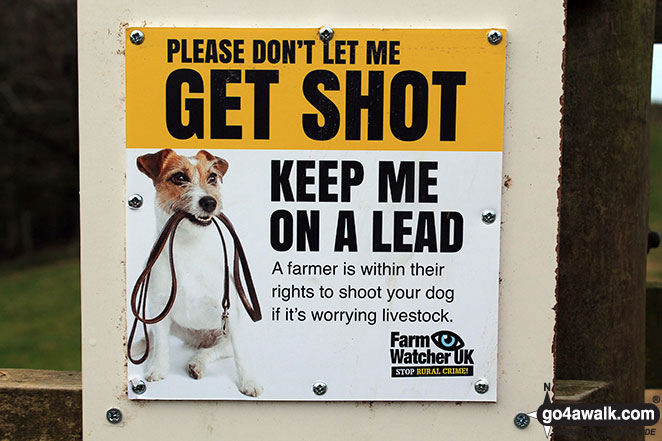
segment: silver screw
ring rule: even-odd
[[[324,26],[319,29],[319,35],[320,39],[324,42],[328,42],[329,41],[333,38],[334,34],[334,30],[330,27],[326,26]]]
[[[107,410],[106,414],[106,418],[109,423],[113,424],[117,424],[121,422],[122,420],[122,413],[119,409],[115,408],[111,408]]]
[[[529,426],[530,422],[530,418],[527,414],[523,413],[518,413],[515,417],[514,419],[514,423],[516,427],[520,429],[524,429]]]
[[[142,395],[146,390],[146,385],[144,381],[140,379],[135,378],[130,381],[131,388],[134,393],[138,395]]]
[[[474,383],[474,388],[477,393],[481,394],[485,394],[489,389],[489,384],[486,379],[481,378]]]
[[[135,45],[139,45],[143,43],[145,38],[145,36],[143,32],[139,30],[135,30],[133,31],[132,31],[129,37],[130,41]]]
[[[494,45],[498,45],[502,40],[503,37],[501,32],[497,30],[490,30],[487,35],[487,40],[490,44]]]
[[[482,212],[481,217],[483,222],[488,225],[493,223],[496,219],[496,212],[493,210],[486,210]]]
[[[143,203],[143,197],[139,194],[134,194],[129,197],[128,202],[129,207],[133,209],[138,209],[142,207]]]
[[[314,383],[312,388],[314,393],[319,396],[323,395],[326,393],[327,389],[327,384],[321,381],[318,381]]]

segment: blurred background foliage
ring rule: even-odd
[[[4,0],[0,23],[3,34],[0,56],[0,138],[3,146],[0,164],[0,180],[2,187],[0,194],[0,254],[3,260],[28,257],[37,250],[56,245],[67,244],[78,237],[78,165],[76,31],[76,2],[72,0]]]
[[[0,142],[2,146],[0,171],[0,367],[48,368],[53,369],[80,369],[80,293],[78,249],[79,211],[78,183],[76,0],[3,0],[0,27],[3,33],[0,54]]]

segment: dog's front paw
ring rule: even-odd
[[[254,380],[249,379],[241,382],[239,389],[241,393],[247,396],[255,397],[259,396],[262,392],[263,388],[257,384]]]
[[[147,373],[146,378],[147,382],[154,382],[159,381],[165,379],[166,375],[166,371],[157,370],[157,369],[150,368]]]
[[[156,363],[152,363],[148,368],[146,374],[146,380],[150,382],[154,382],[159,381],[165,379],[168,372],[169,368],[166,364]]]
[[[196,379],[201,379],[204,375],[204,365],[201,363],[192,361],[188,365],[188,374],[191,378]]]

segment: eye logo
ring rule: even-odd
[[[464,347],[465,343],[456,333],[447,330],[443,330],[435,333],[431,335],[431,339],[434,344],[441,349],[447,351],[456,351]]]

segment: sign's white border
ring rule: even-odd
[[[441,436],[466,440],[508,436],[509,440],[530,435],[511,424],[516,412],[534,410],[542,400],[543,383],[553,380],[553,355],[552,350],[557,259],[558,203],[564,7],[561,0],[532,5],[528,2],[512,0],[497,3],[481,0],[462,2],[424,0],[409,8],[394,0],[321,2],[294,0],[288,3],[253,0],[241,3],[193,1],[185,5],[171,0],[148,2],[81,0],[79,4],[79,39],[83,349],[84,433],[85,440],[184,439],[214,439],[222,436],[245,439],[385,439],[437,439]],[[499,346],[499,400],[497,404],[411,403],[291,403],[185,402],[133,403],[127,397],[125,352],[122,343],[125,336],[125,280],[124,257],[125,209],[124,28],[130,26],[246,27],[311,27],[318,26],[405,28],[481,28],[496,26],[508,29],[503,169],[502,234]],[[123,410],[124,421],[115,427],[105,421],[105,411],[112,406]]]

